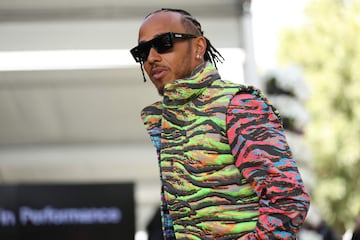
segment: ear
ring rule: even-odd
[[[200,60],[204,60],[204,53],[205,55],[207,45],[205,37],[201,36],[202,37],[197,37],[195,40],[195,48],[194,46],[195,53],[195,57]],[[200,59],[199,57],[200,55]]]

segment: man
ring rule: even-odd
[[[140,65],[145,80],[144,69],[163,99],[145,108],[142,112],[142,118],[158,153],[162,191],[162,225],[165,239],[296,239],[296,234],[303,223],[309,204],[309,199],[287,143],[278,113],[258,90],[226,81],[220,79],[215,63],[221,56],[203,34],[200,23],[186,11],[173,9],[162,9],[151,13],[145,19],[140,27],[138,39],[139,45],[131,50],[132,55]]]

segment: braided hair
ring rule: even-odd
[[[204,32],[203,31],[200,23],[188,12],[184,10],[180,9],[165,8],[161,8],[161,9],[153,11],[146,16],[145,19],[154,14],[160,12],[174,12],[179,13],[182,17],[182,23],[187,31],[188,31],[196,36],[203,36]],[[225,60],[218,50],[216,49],[206,37],[204,37],[206,41],[206,48],[204,56],[203,56],[205,61],[209,61],[217,68],[216,62],[220,62],[221,64]],[[140,65],[141,69],[144,80],[145,83],[146,81],[145,75],[144,72],[143,63],[141,60]]]

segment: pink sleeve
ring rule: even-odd
[[[266,99],[255,90],[253,93],[241,93],[236,95],[232,100],[228,110],[227,119],[227,132],[232,152],[235,158],[235,163],[241,173],[250,183],[259,198],[260,208],[260,213],[258,222],[255,231],[247,235],[244,239],[296,239],[296,234],[303,223],[309,207],[309,197],[305,190],[300,174],[287,142],[279,115]]]

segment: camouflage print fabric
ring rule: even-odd
[[[166,85],[163,101],[155,103],[145,108],[142,112],[142,118],[158,153],[162,191],[162,214],[164,235],[165,239],[255,239],[259,236],[271,236],[257,239],[275,239],[267,232],[268,228],[280,237],[283,233],[275,233],[284,225],[282,221],[286,219],[278,212],[282,216],[272,215],[271,210],[277,211],[284,206],[263,202],[264,194],[263,189],[267,179],[261,179],[269,172],[265,170],[261,172],[257,167],[261,162],[258,157],[253,166],[251,161],[253,146],[245,145],[252,142],[244,140],[241,136],[252,136],[251,132],[241,132],[243,119],[251,120],[255,117],[240,111],[242,107],[249,107],[246,101],[250,99],[267,105],[260,93],[253,88],[221,80],[216,69],[209,62],[197,67],[190,78],[177,80],[172,83]],[[301,179],[295,166],[291,171],[291,177],[283,187],[287,190],[293,188],[292,184],[298,185],[303,192]],[[283,162],[287,165],[295,163],[289,154],[289,150],[286,144],[284,152],[288,160],[270,158],[268,162],[279,161],[275,168],[280,167]],[[299,206],[304,208],[296,222],[290,222],[287,230],[296,232],[297,226],[302,222],[307,207]],[[266,107],[276,119],[278,114],[272,108]],[[263,210],[268,211],[270,207],[270,213],[266,212],[266,216],[261,216]],[[274,149],[277,143],[272,142],[269,148]],[[295,189],[294,195],[303,194]],[[289,176],[285,170],[283,177]],[[277,136],[276,140],[285,140]],[[286,239],[292,239],[288,233]],[[303,198],[308,201],[306,193]],[[241,157],[245,154],[244,163]],[[281,169],[276,174],[280,173],[285,169]],[[246,115],[237,114],[237,111]],[[266,208],[265,204],[271,205]]]

